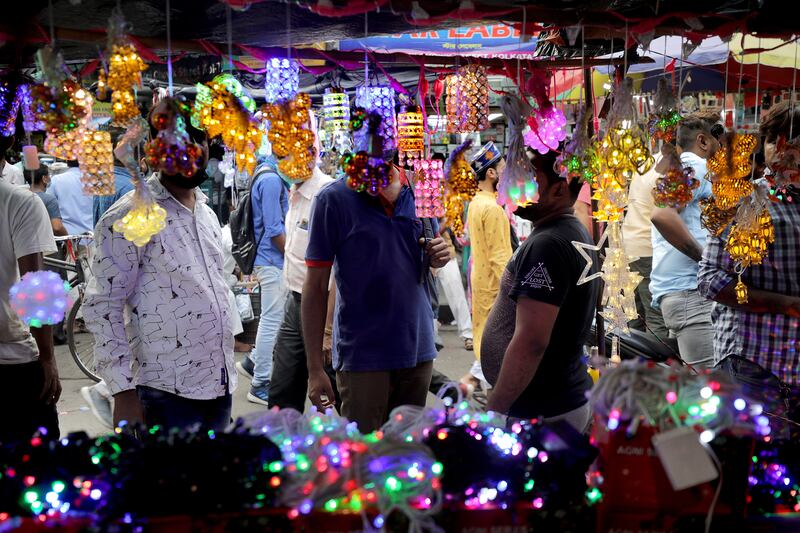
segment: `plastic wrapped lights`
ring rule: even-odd
[[[266,62],[265,81],[265,97],[268,104],[281,103],[294,99],[298,92],[299,78],[299,65],[295,60],[286,58],[271,58]]]
[[[423,116],[419,106],[407,106],[402,112],[398,114],[398,141],[399,161],[400,165],[411,165],[423,157],[424,147],[424,139]]]
[[[659,80],[654,102],[655,104],[655,109],[648,122],[649,132],[652,139],[660,139],[668,143],[674,140],[678,125],[682,119],[678,107],[677,99],[669,88],[665,77]]]
[[[123,233],[124,237],[139,247],[145,246],[151,239],[155,235],[165,228],[166,224],[166,210],[153,201],[147,202],[141,202],[135,202],[134,205],[128,213],[120,219],[114,222],[114,230]]]
[[[151,121],[154,128],[159,132],[156,138],[146,144],[145,149],[149,166],[171,175],[181,174],[186,177],[190,177],[196,174],[203,159],[202,148],[191,140],[185,128],[184,114],[189,114],[184,103],[175,99],[167,99],[162,111],[152,116]],[[184,108],[184,113],[180,111]]]
[[[64,319],[64,315],[70,304],[68,296],[69,286],[57,273],[50,271],[27,272],[19,281],[12,286],[9,292],[9,300],[11,308],[23,322],[32,327],[38,327],[56,324]]]
[[[556,162],[556,169],[563,178],[570,179],[578,179],[591,184],[599,170],[597,167],[598,161],[588,134],[588,122],[591,115],[591,107],[583,107],[580,112],[572,138],[566,145]]]
[[[413,163],[415,174],[415,195],[416,213],[419,218],[438,218],[444,215],[443,189],[444,177],[442,161],[433,159],[415,159]]]
[[[268,139],[272,146],[273,153],[278,159],[278,170],[285,179],[292,183],[304,181],[311,177],[315,161],[314,132],[307,128],[310,117],[310,96],[305,93],[300,93],[292,101],[281,104],[272,104],[265,107],[264,114],[270,122],[270,128],[268,134]]]
[[[356,88],[355,105],[364,108],[368,114],[377,113],[381,118],[380,127],[375,133],[383,138],[383,148],[386,152],[397,148],[397,137],[395,117],[395,92],[391,87],[385,86],[371,86]]]
[[[457,73],[446,78],[446,99],[447,133],[466,133],[484,130],[489,125],[488,116],[489,110],[488,87],[488,80],[485,68],[478,65],[467,65],[459,69]]]
[[[84,130],[78,159],[84,194],[106,196],[113,195],[115,191],[115,186],[113,150],[110,133],[106,131]]]
[[[534,111],[527,121],[531,129],[524,134],[525,144],[542,154],[552,150],[557,150],[559,145],[566,137],[566,119],[562,111],[551,104],[549,107],[541,108]]]
[[[655,186],[652,192],[655,203],[658,207],[671,207],[677,209],[681,209],[691,201],[694,195],[693,191],[699,187],[700,183],[696,178],[694,169],[688,166],[683,167],[676,149],[666,142],[662,148],[663,156],[656,167],[656,172],[661,175],[656,181]]]

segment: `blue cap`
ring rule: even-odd
[[[473,156],[470,162],[471,166],[477,175],[479,173],[502,157],[502,155],[499,150],[491,140],[483,146],[477,154]]]

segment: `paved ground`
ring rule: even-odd
[[[78,368],[72,358],[67,346],[56,346],[56,356],[63,389],[62,395],[58,405],[60,426],[62,434],[77,431],[85,431],[91,435],[96,435],[107,431],[90,412],[80,393],[80,387],[93,384]],[[468,371],[474,357],[473,352],[467,352],[463,347],[463,343],[453,327],[447,326],[440,331],[444,346],[435,364],[435,368],[456,380]],[[233,413],[234,417],[260,410],[266,407],[248,402],[246,398],[247,388],[246,380],[240,379],[240,385],[234,394],[233,405]],[[433,399],[433,395],[429,395],[429,400]],[[236,356],[242,358],[242,353]]]

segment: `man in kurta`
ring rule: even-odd
[[[476,175],[479,190],[468,207],[468,225],[473,261],[470,279],[472,294],[472,314],[474,345],[474,351],[477,360],[465,380],[476,386],[484,380],[480,368],[480,352],[481,340],[485,324],[499,289],[502,274],[512,254],[509,221],[503,209],[497,202],[496,187],[506,162],[493,142],[489,142],[474,156],[471,163]]]

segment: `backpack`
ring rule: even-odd
[[[252,210],[252,188],[258,177],[273,170],[264,165],[256,171],[250,181],[249,187],[240,197],[238,206],[230,214],[229,221],[232,239],[232,255],[241,272],[246,275],[252,273],[261,238],[256,241]]]

